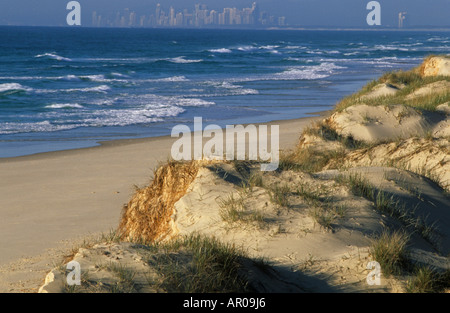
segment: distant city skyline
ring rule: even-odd
[[[177,12],[172,5],[168,9],[159,3],[155,7],[153,13],[147,14],[126,8],[120,11],[113,13],[109,13],[102,11],[92,11],[91,27],[188,27],[192,28],[211,27],[219,27],[244,26],[248,27],[287,26],[286,19],[284,16],[275,16],[268,12],[261,10],[257,2],[253,2],[251,7],[246,8],[226,7],[221,10],[222,11],[211,9],[206,4],[198,3],[192,9],[184,8]]]
[[[369,0],[257,0],[260,10],[268,13],[267,21],[271,22],[271,26],[279,26],[279,17],[287,25],[294,27],[362,28],[369,28],[366,22],[367,11],[366,6]],[[140,24],[140,17],[145,15],[148,20],[155,12],[155,8],[158,2],[169,18],[170,25],[170,6],[174,8],[175,18],[180,13],[184,15],[183,10],[188,9],[191,14],[197,4],[203,3],[208,6],[209,13],[214,10],[217,14],[224,13],[223,8],[237,8],[240,12],[245,8],[251,8],[254,0],[95,0],[78,0],[82,9],[81,21],[82,26],[88,27],[92,26],[92,15],[94,11],[105,20],[109,17],[115,20],[116,13],[124,14],[123,10],[127,8],[132,12],[136,12],[136,23]],[[381,5],[381,26],[387,28],[437,27],[450,28],[450,0],[378,0]],[[0,5],[0,25],[60,26],[67,26],[66,19],[67,14],[66,5],[70,0],[1,0]],[[407,12],[402,19],[398,17],[401,12]],[[243,24],[242,17],[246,14],[239,14]]]

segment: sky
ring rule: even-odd
[[[288,24],[294,26],[327,27],[367,27],[366,17],[369,12],[365,7],[370,0],[257,0],[260,9],[276,16],[286,16]],[[407,12],[407,25],[411,27],[421,27],[425,26],[450,28],[450,0],[377,0],[381,5],[381,25],[387,27],[395,27],[398,23],[398,12]],[[67,13],[66,6],[69,0],[0,0],[0,25],[27,25],[50,26],[65,26]],[[77,0],[81,4],[82,24],[89,27],[92,11],[103,12],[111,12],[128,8],[142,14],[148,15],[153,12],[158,2],[167,12],[171,5],[177,10],[187,8],[192,11],[195,3],[207,4],[210,9],[220,10],[225,7],[235,7],[239,8],[250,7],[254,0]]]

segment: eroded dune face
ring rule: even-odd
[[[426,60],[425,61],[421,67],[420,70],[421,75],[425,77],[432,76],[450,76],[450,58],[449,56],[445,57],[440,56],[438,57],[432,57]]]

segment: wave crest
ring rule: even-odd
[[[72,59],[60,56],[54,53],[43,53],[45,54],[36,55],[35,58],[44,58],[44,57],[52,59],[59,61],[72,61]]]

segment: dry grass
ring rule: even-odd
[[[235,224],[240,225],[241,223],[250,224],[256,223],[255,224],[261,227],[265,224],[265,219],[263,215],[259,212],[248,209],[245,205],[243,196],[239,198],[235,198],[231,195],[224,199],[219,199],[220,212],[219,212],[221,219],[231,225]]]
[[[187,189],[198,173],[199,163],[194,161],[188,162],[180,162],[170,161],[167,165],[162,166],[155,171],[152,183],[147,187],[138,189],[128,204],[124,206],[121,221],[119,227],[119,231],[120,235],[123,240],[135,241],[152,242],[163,239],[171,233],[170,223],[174,205],[181,197],[185,195]]]
[[[359,174],[351,174],[346,176],[340,175],[336,177],[336,182],[344,184],[350,187],[351,191],[357,196],[361,196],[374,203],[374,209],[383,214],[386,214],[396,219],[403,224],[406,228],[418,233],[422,238],[426,240],[437,249],[439,245],[434,235],[439,231],[436,228],[435,223],[428,223],[427,219],[421,216],[416,216],[415,209],[407,209],[406,204],[403,203],[392,194],[379,190],[372,185],[364,178]]]
[[[246,253],[233,245],[223,243],[216,239],[193,234],[162,245],[151,247],[151,251],[155,250],[158,252],[151,255],[147,260],[148,264],[152,267],[156,269],[161,279],[156,283],[157,289],[167,292],[187,293],[224,292],[246,292],[251,291],[247,277],[242,264],[244,259],[247,259]]]
[[[282,185],[283,186],[276,185],[268,189],[269,196],[271,201],[281,207],[289,208],[290,207],[289,196],[291,193],[290,187],[286,184]]]
[[[400,274],[405,269],[408,262],[407,257],[407,250],[406,248],[409,238],[404,232],[392,232],[384,231],[379,237],[374,240],[370,249],[370,252],[374,260],[380,263],[383,274],[387,276],[394,274]]]
[[[450,270],[443,272],[438,272],[432,268],[428,266],[421,266],[416,268],[415,272],[413,276],[407,283],[406,292],[413,293],[438,293],[443,292],[450,287]]]
[[[297,147],[295,150],[289,153],[281,153],[280,158],[279,170],[281,171],[285,170],[300,171],[311,173],[319,172],[333,160],[334,168],[339,168],[343,163],[345,159],[346,151],[343,149],[336,150],[332,150],[324,151],[326,150],[318,151],[309,147],[305,148]]]
[[[85,249],[89,249],[93,247],[98,244],[105,244],[116,243],[120,241],[120,236],[116,230],[110,230],[109,233],[102,233],[97,236],[91,236],[84,238],[82,242],[78,242],[70,249],[64,255],[62,262],[63,265],[71,261],[81,248]]]

